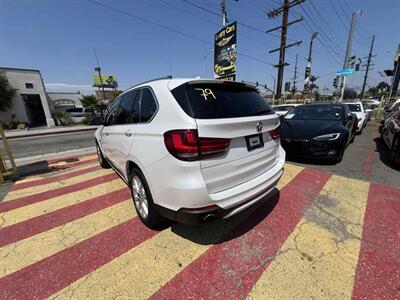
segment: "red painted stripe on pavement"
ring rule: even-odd
[[[67,179],[81,175],[101,169],[100,168],[101,167],[98,165],[84,169],[75,171],[65,174],[56,175],[54,176],[36,180],[22,183],[14,185],[10,191],[14,191],[23,189],[36,186],[50,183],[58,181]]]
[[[273,201],[268,202],[265,207],[261,207],[243,223],[233,230],[232,235],[228,235],[227,241],[212,247],[178,274],[168,283],[151,297],[154,299],[212,299],[241,299],[245,298],[277,252],[298,223],[307,207],[318,195],[329,178],[330,174],[315,170],[305,169],[281,190],[280,198],[275,207]]]
[[[139,218],[132,219],[107,230],[93,237],[79,243],[18,271],[8,275],[0,279],[0,299],[42,299],[46,298],[107,263],[123,254],[148,239],[154,236],[157,232],[149,229],[142,224]]]
[[[15,242],[46,231],[69,222],[73,221],[111,206],[124,201],[131,197],[130,191],[127,187],[123,189],[113,192],[67,207],[24,221],[4,228],[0,228],[0,247],[2,247]]]
[[[119,177],[114,173],[91,179],[75,184],[51,190],[36,194],[14,199],[6,202],[0,203],[0,212],[4,212],[24,206],[34,203],[46,200],[69,193],[74,192],[79,190],[111,181]]]
[[[48,160],[47,159],[48,164],[53,164],[66,161],[66,160],[70,160],[79,159],[79,156],[68,156],[66,157],[59,158]],[[85,156],[90,156],[96,154],[96,152],[93,152],[89,153],[83,155]]]
[[[363,165],[363,171],[366,173],[371,173],[372,167],[373,157],[374,151],[372,147],[373,146],[371,146],[368,151],[365,158]]]
[[[361,246],[354,287],[353,292],[353,299],[400,299],[400,189],[393,188],[377,184],[371,183],[368,198],[364,222]]]

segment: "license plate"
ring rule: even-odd
[[[262,148],[264,145],[262,134],[255,134],[257,135],[253,135],[245,137],[248,151],[251,151],[258,148]]]

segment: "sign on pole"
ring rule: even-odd
[[[235,81],[236,69],[236,45],[237,23],[233,22],[223,28],[215,34],[214,39],[214,77],[218,79],[231,80]]]
[[[350,68],[349,69],[345,69],[339,70],[335,73],[338,75],[347,75],[352,74],[354,70]]]
[[[118,88],[117,77],[113,75],[101,75],[101,79],[100,76],[97,74],[92,75],[93,87],[115,88]]]

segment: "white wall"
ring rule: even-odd
[[[40,96],[42,105],[45,115],[47,126],[50,127],[55,126],[54,121],[51,116],[49,105],[42,79],[40,72],[35,70],[28,70],[14,69],[0,68],[0,72],[4,73],[8,79],[11,86],[17,89],[17,95],[18,96],[14,97],[12,107],[6,112],[0,113],[0,119],[7,122],[7,121],[11,120],[11,115],[15,113],[16,117],[14,120],[28,122],[28,117],[26,112],[25,105],[22,99],[21,94],[37,94]],[[33,83],[33,89],[27,89],[24,83]]]

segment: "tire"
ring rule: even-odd
[[[100,166],[105,169],[111,168],[109,164],[105,158],[96,140],[96,150]]]
[[[393,142],[390,153],[390,160],[393,164],[397,164],[396,163],[395,159],[397,154],[400,150],[400,136],[396,136]]]
[[[143,223],[148,227],[152,229],[159,229],[165,224],[167,220],[163,216],[159,214],[154,204],[151,193],[146,180],[142,172],[138,168],[133,168],[130,174],[129,179],[129,185],[131,192],[133,201],[137,214]]]
[[[335,158],[335,162],[340,163],[342,160],[344,155],[345,149],[345,147],[342,147],[339,151],[339,153],[337,157]]]

